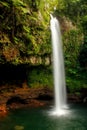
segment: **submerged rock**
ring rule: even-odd
[[[14,128],[14,130],[24,130],[24,126],[22,126],[16,125]]]

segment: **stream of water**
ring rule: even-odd
[[[65,109],[64,111],[65,107],[67,107],[66,98],[66,92],[65,77],[64,62],[63,53],[62,44],[62,40],[61,35],[59,21],[55,18],[57,17],[54,17],[51,15],[50,25],[52,37],[52,42],[53,58],[53,67],[54,81],[55,95],[54,93],[55,97],[55,106],[53,114],[62,115],[60,114],[65,114],[66,110]]]

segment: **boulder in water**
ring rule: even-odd
[[[16,125],[14,128],[14,130],[24,130],[24,126]]]

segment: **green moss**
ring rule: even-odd
[[[52,88],[53,86],[53,81],[52,72],[50,68],[49,67],[37,66],[38,67],[33,67],[29,69],[28,78],[28,83],[30,87],[43,87],[47,86]]]

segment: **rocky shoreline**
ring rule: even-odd
[[[10,109],[15,109],[27,107],[37,107],[46,105],[51,101],[52,101],[54,97],[54,93],[53,90],[49,89],[48,87],[40,88],[30,88],[26,86],[27,87],[23,86],[25,87],[17,88],[17,87],[14,89],[10,91],[5,92],[1,92],[0,95],[0,114],[2,115],[6,115]],[[75,103],[77,102],[81,103],[79,102],[83,103],[81,102],[85,103],[87,102],[87,98],[86,96],[87,88],[86,90],[82,92],[83,93],[79,95],[77,94],[69,94],[67,95],[69,103],[70,102],[74,102]]]
[[[52,100],[53,98],[53,93],[50,89],[49,91],[48,88],[33,88],[24,87],[20,88],[16,88],[10,91],[5,92],[1,92],[0,95],[0,114],[4,114],[3,115],[7,113],[10,109],[16,109],[26,107],[36,107],[43,106],[48,104],[49,100]]]

